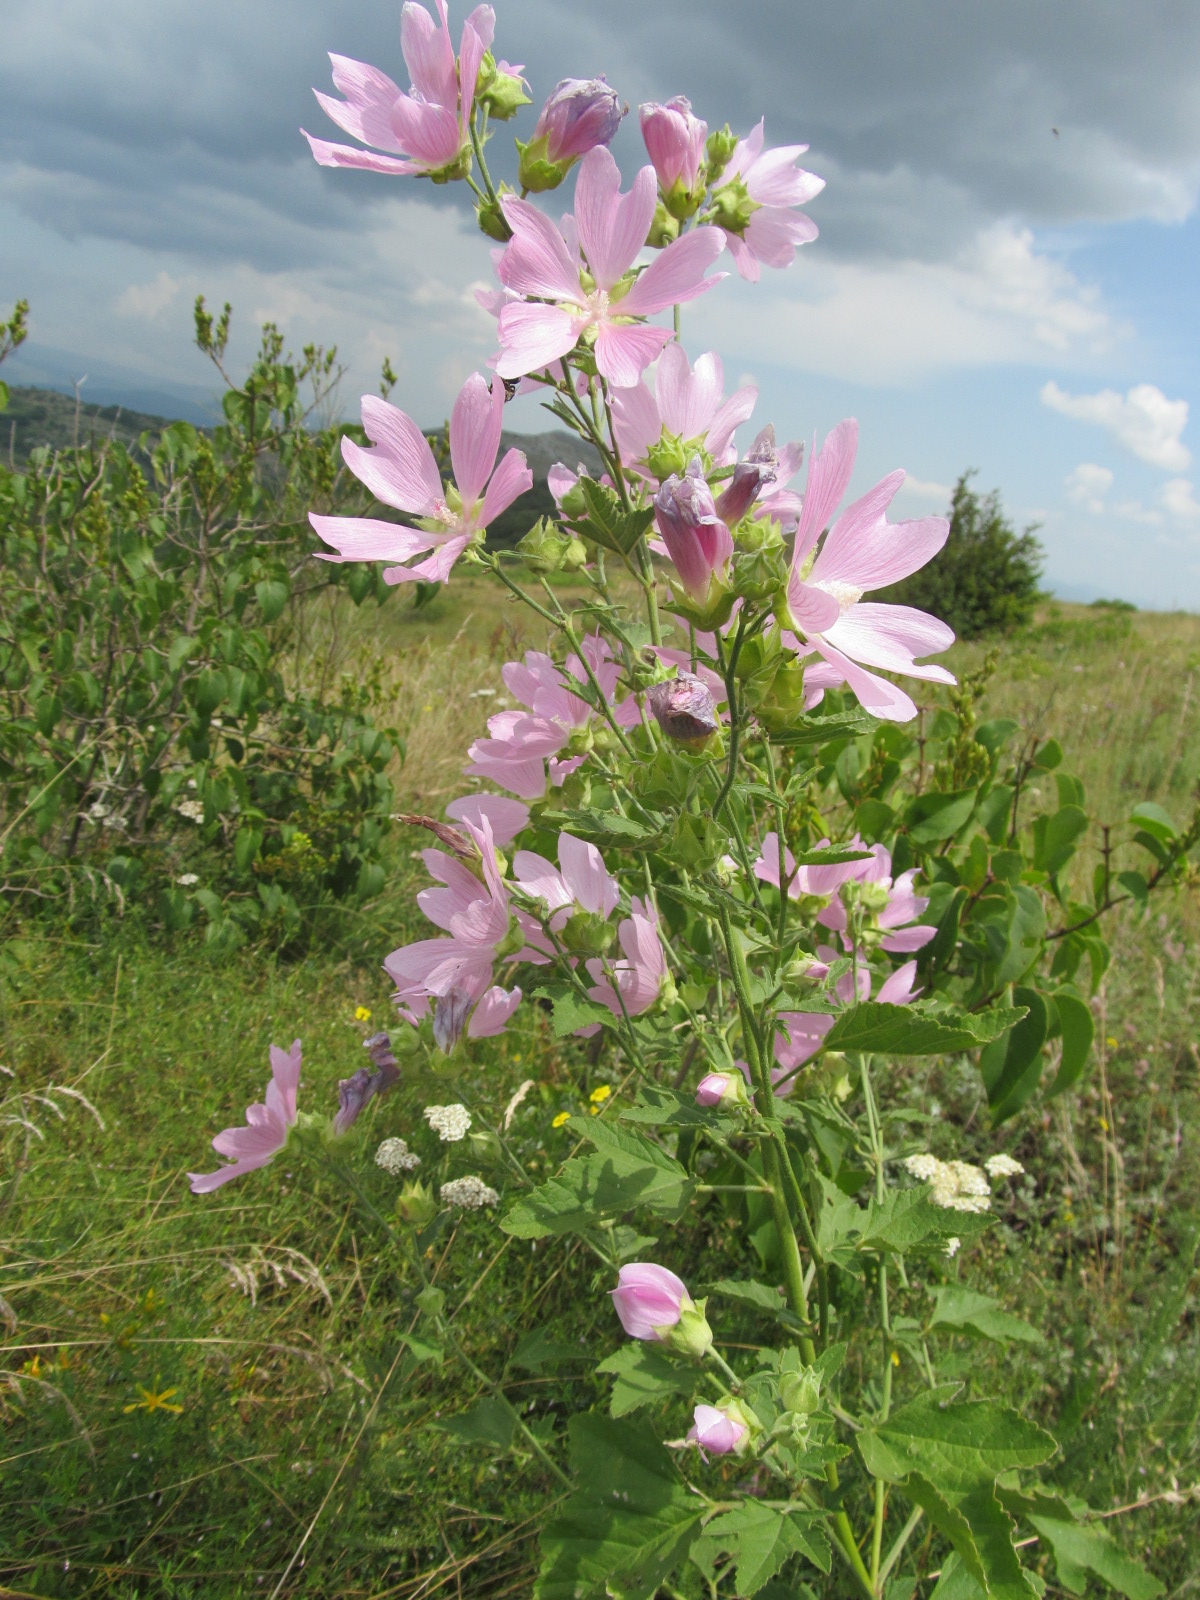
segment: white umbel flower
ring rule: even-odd
[[[420,1157],[410,1150],[404,1139],[397,1137],[385,1139],[380,1145],[375,1156],[376,1164],[391,1175],[396,1176],[403,1172],[412,1170],[420,1164]]]
[[[424,1114],[432,1129],[437,1132],[442,1142],[459,1142],[465,1137],[471,1126],[471,1117],[466,1107],[459,1102],[445,1106],[435,1105],[425,1108]]]
[[[942,1208],[971,1213],[981,1213],[990,1209],[991,1200],[988,1179],[982,1168],[957,1160],[945,1163],[927,1152],[906,1158],[904,1165],[913,1176],[929,1183],[931,1202]]]
[[[961,1240],[958,1236],[953,1236],[946,1241],[944,1248],[944,1253],[947,1258],[952,1259],[957,1255],[961,1247]]]
[[[204,821],[204,806],[200,801],[192,799],[184,799],[175,806],[176,813],[187,819],[198,824]]]
[[[483,1182],[479,1177],[471,1175],[449,1181],[441,1186],[440,1195],[443,1203],[468,1209],[478,1209],[484,1206],[497,1206],[499,1199],[498,1192]]]
[[[937,1158],[928,1152],[907,1157],[903,1164],[911,1175],[922,1181],[932,1181],[944,1164]]]
[[[1000,1179],[1013,1177],[1024,1174],[1025,1170],[1022,1164],[1007,1154],[1001,1153],[989,1157],[984,1164],[985,1170],[992,1178]]]

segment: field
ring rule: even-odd
[[[3,1321],[0,1593],[18,1596],[488,1596],[528,1594],[537,1524],[562,1491],[535,1454],[503,1454],[444,1425],[472,1401],[457,1371],[418,1363],[399,1341],[416,1323],[413,1283],[368,1221],[329,1180],[299,1184],[284,1161],[205,1200],[190,1195],[184,1173],[209,1165],[208,1140],[262,1090],[268,1043],[304,1039],[304,1103],[323,1108],[362,1059],[361,1038],[387,1022],[389,987],[377,959],[417,931],[418,838],[398,828],[386,893],[333,949],[287,964],[247,952],[219,963],[193,938],[151,942],[132,915],[90,942],[70,939],[44,919],[0,929],[0,1063],[6,1075],[0,1201],[0,1317]],[[1200,1222],[1200,1066],[1191,1025],[1200,975],[1200,906],[1192,887],[1137,920],[1124,907],[1114,918],[1115,959],[1099,999],[1099,1060],[1079,1092],[1023,1112],[1010,1145],[1028,1169],[1009,1220],[977,1248],[971,1277],[1054,1338],[1004,1354],[963,1345],[962,1374],[1003,1367],[1012,1398],[1053,1423],[1064,1446],[1055,1481],[1113,1512],[1114,1535],[1158,1572],[1172,1597],[1200,1593],[1200,1355],[1196,1272]],[[1003,645],[983,710],[1056,735],[1100,816],[1115,821],[1140,799],[1189,816],[1200,771],[1200,618],[1056,605]],[[484,1213],[430,1246],[429,1272],[448,1295],[460,1341],[478,1367],[499,1378],[540,1439],[602,1388],[580,1350],[617,1346],[604,1277],[578,1245],[509,1241]],[[479,580],[458,577],[445,595],[356,613],[337,601],[311,625],[347,666],[380,660],[408,755],[396,774],[405,810],[437,812],[459,788],[465,747],[505,696],[498,665],[541,641]],[[605,1079],[585,1048],[556,1044],[537,1011],[521,1010],[519,1025],[484,1054],[471,1092],[497,1115],[520,1082],[534,1080],[513,1127],[525,1162],[553,1168],[568,1146],[551,1122]],[[968,1155],[987,1118],[975,1071],[958,1062],[928,1068],[929,1113],[957,1123]],[[364,1145],[402,1133],[433,1167],[439,1149],[419,1119],[430,1083],[403,1086],[367,1118]],[[707,1223],[672,1241],[681,1259],[700,1261]],[[959,672],[979,669],[983,647],[956,647]],[[370,1168],[366,1196],[381,1204],[387,1183]]]

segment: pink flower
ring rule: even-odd
[[[458,798],[446,807],[446,815],[455,821],[470,823],[481,830],[485,817],[490,827],[494,845],[499,849],[504,849],[524,830],[529,820],[529,808],[519,801],[503,796],[482,793]]]
[[[686,204],[704,193],[701,177],[706,173],[706,152],[707,124],[694,116],[688,98],[678,95],[665,103],[647,103],[639,106],[639,118],[644,141],[665,198]]]
[[[297,1038],[288,1053],[272,1044],[269,1051],[272,1076],[266,1090],[265,1103],[250,1104],[246,1112],[246,1127],[225,1129],[213,1138],[213,1147],[219,1154],[231,1158],[232,1164],[206,1174],[188,1174],[193,1193],[201,1194],[213,1191],[232,1179],[268,1164],[287,1143],[290,1130],[297,1120],[297,1093],[301,1069],[301,1041]]]
[[[319,104],[336,124],[364,144],[397,154],[381,155],[372,150],[328,143],[303,132],[319,165],[362,168],[383,173],[462,177],[470,167],[470,117],[480,65],[494,35],[494,13],[490,5],[479,5],[464,24],[458,62],[450,38],[446,0],[436,0],[441,27],[423,7],[408,1],[401,11],[401,47],[411,78],[411,94],[404,94],[387,75],[364,63],[331,54],[334,85],[346,97],[343,102],[314,90]]]
[[[618,166],[608,150],[599,146],[583,157],[577,182],[574,217],[564,220],[565,235],[531,203],[508,195],[501,204],[514,235],[498,261],[500,282],[517,296],[498,311],[501,351],[495,370],[504,379],[542,370],[566,355],[585,332],[594,331],[596,364],[600,374],[616,386],[631,386],[673,336],[670,330],[647,326],[643,318],[703,293],[719,280],[703,276],[720,251],[720,230],[699,229],[673,242],[630,285],[623,281],[643,247],[654,213],[656,188],[653,167],[641,168],[628,195],[621,196]],[[580,276],[584,262],[590,279],[585,286]]]
[[[488,737],[474,741],[467,751],[472,763],[465,771],[488,779],[524,799],[539,799],[545,792],[548,761],[551,780],[557,787],[583,763],[583,755],[557,759],[576,731],[584,729],[594,713],[589,703],[566,686],[572,678],[582,684],[587,678],[583,663],[572,654],[561,669],[545,653],[529,651],[522,662],[509,662],[501,672],[509,692],[528,709],[524,712],[512,708],[495,714],[488,721]],[[583,651],[606,699],[611,699],[619,677],[620,665],[612,659],[607,643],[598,635],[583,640]]]
[[[763,152],[764,124],[761,120],[748,137],[740,140],[713,196],[715,220],[726,232],[727,244],[740,276],[750,281],[758,281],[761,264],[782,268],[794,261],[796,247],[817,238],[818,229],[809,217],[792,209],[813,199],[824,188],[824,180],[794,165],[809,146],[796,144]]]
[[[936,936],[935,925],[911,925],[928,906],[929,900],[914,893],[915,869],[910,869],[893,881],[891,873],[892,864],[890,852],[882,844],[873,846],[868,860],[850,864],[854,869],[849,876],[869,888],[862,894],[861,903],[869,918],[878,929],[889,930],[879,942],[882,948],[892,953],[912,953],[922,948]],[[843,935],[849,930],[848,915],[843,902],[836,898],[817,914],[817,922]],[[856,835],[854,844],[861,845]]]
[[[723,399],[723,368],[719,357],[711,351],[698,357],[693,369],[682,346],[675,342],[666,345],[657,365],[653,395],[644,382],[614,392],[611,403],[617,440],[625,462],[645,464],[651,449],[662,441],[665,432],[681,441],[685,459],[701,444],[716,465],[726,465],[734,453],[733,436],[736,428],[752,414],[758,391],[752,385],[739,388],[727,401]]]
[[[626,958],[611,964],[611,979],[605,972],[603,963],[597,959],[587,961],[587,969],[595,985],[588,991],[590,998],[606,1006],[617,1017],[639,1015],[655,1004],[669,979],[669,971],[658,931],[657,913],[653,905],[633,897],[632,916],[618,924],[618,937]]]
[[[903,690],[863,668],[872,667],[942,683],[955,683],[954,676],[941,666],[918,664],[915,657],[946,649],[955,639],[951,629],[934,617],[911,607],[861,602],[863,593],[901,580],[928,562],[944,545],[950,526],[945,518],[931,517],[898,523],[889,523],[885,511],[904,479],[903,471],[894,472],[845,510],[828,530],[813,560],[813,553],[849,482],[857,448],[857,423],[852,419],[838,425],[810,460],[806,491],[796,537],[784,620],[806,639],[847,682],[865,709],[882,718],[906,722],[916,715],[916,705]]]
[[[620,1267],[617,1288],[610,1292],[617,1314],[627,1335],[638,1340],[665,1342],[664,1331],[676,1325],[685,1311],[695,1306],[683,1282],[668,1269],[654,1264],[632,1263]]]
[[[538,853],[520,850],[513,858],[513,874],[526,892],[545,903],[550,912],[568,913],[574,908],[607,920],[619,901],[618,883],[608,872],[596,846],[564,832],[559,834],[558,853],[561,872]],[[565,925],[567,915],[552,921],[552,927]]]
[[[702,1403],[694,1407],[694,1422],[686,1437],[688,1442],[696,1445],[705,1455],[720,1455],[738,1452],[749,1437],[749,1429],[745,1423],[726,1409]]]
[[[809,865],[797,868],[791,850],[784,847],[784,869],[789,897],[796,900],[804,896],[828,897],[835,894],[840,885],[861,875],[859,869],[870,864],[861,860],[820,866]],[[760,854],[753,866],[754,875],[761,881],[780,889],[779,854],[779,837],[774,831],[764,836]],[[867,848],[857,834],[844,848],[860,850]],[[815,848],[830,848],[830,840],[822,839]]]
[[[696,1089],[695,1098],[698,1105],[709,1109],[723,1104],[728,1107],[749,1105],[741,1075],[731,1072],[710,1072],[702,1078]]]
[[[615,135],[625,112],[616,93],[602,77],[590,80],[570,79],[562,80],[551,93],[539,114],[531,143],[545,140],[545,158],[555,164],[572,162],[599,146],[608,146]]]
[[[728,529],[719,517],[699,457],[693,457],[684,476],[670,475],[662,485],[654,499],[656,524],[683,587],[691,597],[701,604],[705,602],[714,579],[721,580],[726,576],[733,553],[733,542]]]
[[[363,449],[348,438],[342,439],[342,454],[351,471],[386,505],[426,520],[425,527],[414,527],[372,519],[309,515],[313,528],[338,554],[319,553],[319,558],[335,562],[385,560],[404,562],[426,550],[435,552],[425,561],[386,568],[382,576],[389,585],[416,580],[446,582],[456,559],[516,498],[532,487],[533,479],[521,450],[509,449],[493,473],[503,422],[504,389],[497,380],[490,391],[483,376],[473,373],[460,391],[452,412],[449,431],[451,459],[460,509],[451,509],[427,438],[408,416],[377,396],[362,397],[362,421],[373,448]]]

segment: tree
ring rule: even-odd
[[[880,593],[878,599],[931,611],[953,628],[959,637],[969,639],[995,632],[1008,632],[1028,620],[1036,600],[1044,553],[1033,524],[1018,534],[1005,516],[998,490],[982,497],[970,488],[971,471],[961,475],[951,496],[949,538],[937,559],[910,577]]]

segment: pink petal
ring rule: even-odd
[[[469,511],[480,497],[496,459],[503,422],[504,390],[502,382],[495,382],[491,391],[483,375],[475,372],[467,379],[455,401],[449,425],[449,440],[455,484],[462,499],[464,511]]]
[[[918,665],[915,656],[942,652],[954,642],[954,632],[938,619],[914,608],[867,602],[851,606],[824,635],[834,647],[866,665],[931,681],[952,683],[956,680],[945,668],[935,665]]]
[[[717,284],[724,275],[719,273],[707,279],[703,274],[724,249],[725,234],[718,228],[705,226],[685,235],[669,244],[638,278],[628,293],[615,309],[622,315],[646,315],[665,309],[673,304],[689,301]]]
[[[811,173],[795,167],[795,163],[808,149],[808,145],[794,145],[775,148],[762,154],[755,162],[747,183],[749,195],[762,207],[788,207],[806,204],[824,189],[826,181]]]
[[[458,97],[454,50],[449,34],[444,0],[439,6],[441,21],[440,27],[423,7],[408,0],[401,10],[401,47],[413,86],[425,100],[445,106],[455,106]]]
[[[757,258],[742,237],[729,231],[725,236],[726,246],[733,257],[738,274],[745,282],[758,282],[761,275],[761,268]]]
[[[657,403],[643,381],[620,389],[612,395],[612,407],[618,444],[625,462],[642,460],[651,446],[659,441],[662,431],[662,423]],[[669,345],[664,352],[664,357],[674,346]]]
[[[382,560],[401,561],[431,548],[437,543],[437,536],[423,531],[373,519],[331,517],[310,513],[309,520],[316,532],[339,553],[333,554],[322,551],[314,552],[317,558],[333,562]]]
[[[631,387],[637,383],[642,373],[674,337],[671,330],[639,324],[617,325],[606,322],[599,327],[595,347],[596,364],[599,372],[617,387]]]
[[[508,1020],[519,1005],[522,997],[522,991],[518,986],[509,992],[498,986],[494,986],[486,991],[474,1011],[468,1024],[467,1034],[470,1038],[493,1037],[503,1033]]]
[[[837,622],[841,612],[838,600],[826,592],[796,578],[794,572],[788,583],[787,596],[788,611],[795,624],[808,636],[825,632]]]
[[[363,169],[388,174],[410,175],[420,170],[416,163],[318,139],[302,128],[301,132],[308,142],[313,156],[317,163],[326,167]]]
[[[214,1137],[213,1146],[218,1152],[234,1160],[267,1160],[286,1144],[288,1125],[283,1119],[269,1117],[240,1128],[228,1129]],[[247,1114],[255,1110],[262,1111],[262,1107],[251,1107]]]
[[[494,32],[495,17],[493,9],[487,5],[479,5],[465,22],[461,37],[458,66],[460,113],[460,126],[465,137],[469,138],[469,121],[483,55],[490,45]]]
[[[500,256],[497,266],[499,280],[508,288],[522,294],[580,303],[582,298],[577,262],[562,235],[549,218],[530,202],[506,195],[502,201],[502,209],[514,236]]]
[[[268,1164],[276,1152],[272,1151],[260,1156],[241,1160],[211,1173],[203,1174],[188,1173],[191,1191],[196,1194],[211,1193],[229,1181]]]
[[[529,823],[529,808],[521,803],[503,796],[479,794],[459,798],[446,807],[446,815],[453,820],[473,823],[478,827],[485,818],[490,825],[495,845],[503,850]]]
[[[810,459],[803,509],[796,537],[792,572],[797,571],[831,518],[846,489],[853,469],[857,446],[858,427],[855,419],[847,419],[831,431],[819,452],[814,452]]]
[[[735,430],[752,415],[758,396],[758,389],[753,386],[743,386],[720,406],[711,419],[706,437],[706,447],[715,460],[724,464],[723,459],[730,448]]]
[[[774,268],[785,268],[794,260],[796,247],[815,240],[820,230],[805,214],[770,208],[765,208],[752,215],[745,231],[745,243],[760,262]]]
[[[344,103],[314,89],[314,94],[325,113],[340,127],[363,142],[386,150],[399,151],[389,113],[402,92],[389,77],[367,64],[331,54],[334,85],[347,97]]]
[[[536,852],[519,850],[513,858],[513,872],[521,887],[534,897],[543,901],[551,911],[569,907],[573,902],[573,896],[560,873],[551,862]]]
[[[486,778],[526,800],[536,800],[544,797],[546,786],[545,761],[540,757],[515,756],[511,754],[490,753],[480,747],[490,741],[477,741],[467,751],[472,763],[463,770],[468,774]]]
[[[438,545],[426,560],[411,565],[385,568],[381,575],[385,583],[393,585],[410,582],[447,582],[454,564],[470,542],[469,534],[448,539]]]
[[[813,641],[821,655],[833,666],[837,668],[864,708],[884,720],[908,721],[917,715],[917,707],[908,695],[897,686],[866,671],[834,647],[824,637],[818,636]]]
[[[569,352],[575,344],[581,321],[559,306],[515,301],[504,307],[500,314],[499,327],[502,349],[495,370],[500,378],[512,378],[543,369]]]
[[[658,367],[655,380],[655,394],[663,424],[672,432],[687,440],[703,436],[720,404],[723,391],[723,371],[719,356],[712,352],[701,354],[693,369],[683,348],[677,341],[664,348]]]
[[[641,167],[627,196],[620,196],[620,172],[608,147],[601,145],[590,150],[581,162],[576,186],[574,212],[580,243],[598,287],[607,291],[629,269],[646,242],[656,203],[657,184],[653,166]]]
[[[888,977],[882,985],[876,998],[879,1002],[897,1004],[906,1004],[912,1001],[920,991],[912,986],[916,975],[917,963],[913,961],[903,965]]]
[[[297,1093],[300,1077],[302,1061],[301,1041],[297,1038],[287,1052],[271,1044],[269,1054],[272,1073],[272,1086],[278,1091],[286,1123],[290,1125],[295,1122],[297,1111]],[[268,1092],[268,1108],[271,1104],[269,1087]]]
[[[930,925],[918,925],[901,929],[882,938],[881,947],[890,953],[912,953],[921,949],[936,936],[937,928]]]
[[[533,474],[527,466],[524,453],[513,447],[505,454],[490,481],[485,493],[479,517],[480,527],[486,527],[493,521],[518,498],[533,487]],[[502,385],[498,383],[497,387],[503,392]]]
[[[378,396],[362,396],[361,411],[363,427],[376,450],[370,457],[353,445],[357,460],[370,462],[375,472],[386,475],[384,480],[397,498],[390,500],[386,494],[376,494],[384,502],[418,515],[427,515],[442,497],[443,489],[435,458],[423,432],[408,415]],[[345,448],[352,442],[343,439],[343,456],[350,461]]]
[[[449,165],[457,159],[463,143],[462,129],[454,106],[431,103],[401,95],[392,109],[391,118],[396,138],[422,169],[436,169]]]
[[[558,855],[564,883],[576,903],[586,911],[607,918],[615,908],[619,898],[617,882],[606,870],[602,855],[596,846],[566,833],[560,833],[558,844]]]

